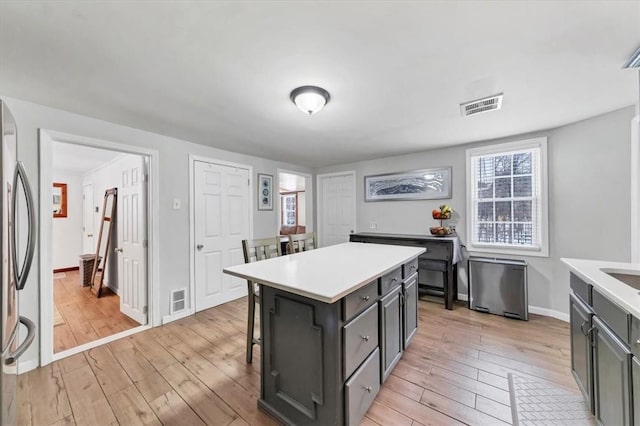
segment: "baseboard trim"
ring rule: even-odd
[[[192,310],[187,309],[186,310],[172,314],[173,315],[167,315],[162,317],[162,325],[187,317],[193,314]]]
[[[22,374],[30,371],[35,369],[39,367],[39,363],[37,359],[32,359],[30,360],[20,361],[19,359],[18,364],[18,374]]]
[[[79,266],[77,266],[73,267],[59,268],[53,270],[53,273],[58,273],[75,271],[79,271]]]
[[[570,320],[569,314],[554,310],[540,307],[532,306],[530,305],[528,308],[530,313],[554,318],[568,323]]]

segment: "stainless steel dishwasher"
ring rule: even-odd
[[[525,261],[518,260],[476,257],[470,257],[468,264],[469,292],[469,305],[470,309],[504,316],[517,319],[528,320],[527,274],[527,265]]]

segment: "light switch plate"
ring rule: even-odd
[[[181,207],[181,200],[178,198],[174,198],[173,201],[173,209],[175,210],[179,210]]]

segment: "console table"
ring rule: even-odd
[[[418,271],[423,270],[437,271],[443,273],[444,283],[443,289],[423,283],[419,285],[419,289],[424,293],[444,298],[446,309],[453,310],[453,301],[457,299],[457,263],[462,260],[460,242],[457,236],[438,237],[423,235],[372,233],[356,233],[350,235],[350,242],[356,242],[413,246],[426,248],[426,252],[419,256]]]

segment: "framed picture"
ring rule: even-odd
[[[273,210],[273,176],[266,174],[258,174],[258,187],[257,187],[258,210]]]
[[[365,186],[365,201],[419,200],[430,199],[447,199],[452,197],[451,192],[451,167],[441,167],[414,171],[377,175],[365,176],[364,180]]]

